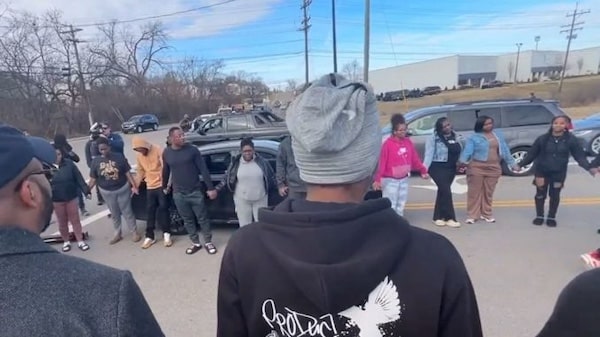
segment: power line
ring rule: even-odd
[[[564,60],[564,64],[562,69],[561,76],[559,84],[558,92],[561,92],[565,75],[570,48],[572,40],[577,38],[577,34],[574,34],[574,31],[582,30],[583,28],[584,21],[576,22],[576,19],[582,15],[590,13],[590,10],[582,11],[578,11],[578,3],[577,1],[575,9],[572,14],[567,14],[567,17],[571,17],[572,19],[569,29],[561,30],[561,33],[568,33],[567,38],[568,42]],[[565,25],[561,27],[566,29],[570,25]]]

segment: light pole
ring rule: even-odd
[[[537,35],[539,36],[535,36],[534,40],[536,44],[536,51],[538,50],[538,46],[540,39],[541,41],[541,36]]]
[[[517,78],[519,63],[520,54],[520,50],[523,44],[524,43],[516,43],[516,45],[518,49],[516,61],[516,63],[514,77],[513,81],[515,86],[517,83]]]
[[[333,43],[333,59],[334,73],[337,73],[337,57],[336,26],[336,15],[335,0],[332,0],[332,23]]]
[[[365,34],[364,41],[364,54],[363,75],[363,81],[368,83],[369,67],[369,63],[370,41],[370,0],[365,0],[365,9],[364,36]]]

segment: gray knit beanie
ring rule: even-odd
[[[377,165],[381,144],[379,121],[375,96],[371,86],[366,83],[352,82],[337,74],[329,74],[318,79],[291,103],[287,110],[287,126],[292,136],[292,147],[301,178],[305,182],[313,184],[348,184],[360,181],[373,175]]]

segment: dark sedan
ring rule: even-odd
[[[232,158],[236,156],[239,152],[240,141],[226,141],[204,145],[198,147],[202,154],[210,171],[213,184],[218,184],[223,178]],[[207,200],[209,217],[213,223],[237,223],[237,218],[233,201],[233,196],[231,192],[224,188],[215,200]],[[270,163],[274,171],[276,167],[276,159],[278,151],[279,143],[271,140],[254,140],[256,152]],[[145,185],[142,184],[138,195],[134,195],[132,199],[132,204],[136,219],[145,221],[147,217],[146,210],[146,192]],[[278,193],[277,188],[269,192],[269,206],[274,206],[280,203],[283,199]],[[176,234],[183,234],[184,230],[180,224],[172,223],[172,225],[175,230]],[[366,199],[371,199],[381,197],[381,193],[372,191],[367,194]],[[171,216],[172,222],[176,222],[178,217],[171,201]]]
[[[593,156],[600,154],[600,113],[596,113],[583,119],[573,121],[573,134],[579,138],[586,153]]]

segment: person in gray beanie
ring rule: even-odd
[[[452,244],[442,236],[410,225],[392,209],[389,199],[364,200],[375,174],[381,142],[375,96],[369,84],[350,81],[339,75],[330,74],[312,83],[288,108],[287,124],[292,136],[292,145],[301,179],[307,183],[307,196],[305,200],[288,198],[273,209],[259,209],[259,221],[242,228],[231,237],[223,257],[219,282],[217,309],[218,318],[217,337],[282,336],[310,335],[317,325],[321,336],[406,336],[439,337],[446,336],[481,337],[482,333],[475,294],[462,259]]]

